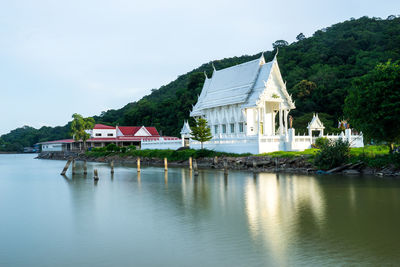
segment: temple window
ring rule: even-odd
[[[240,133],[244,132],[244,126],[242,122],[240,123],[239,124],[239,132],[242,132]]]
[[[234,133],[235,131],[235,127],[234,123],[231,123],[230,126],[230,133]]]

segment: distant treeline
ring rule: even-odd
[[[318,112],[326,128],[326,132],[337,132],[337,121],[343,119],[343,105],[354,78],[365,74],[381,62],[385,62],[389,59],[396,60],[400,59],[400,17],[390,16],[386,19],[362,17],[358,19],[353,19],[316,31],[312,36],[307,38],[300,32],[296,41],[290,44],[283,40],[278,40],[273,44],[274,50],[265,52],[264,55],[267,61],[272,60],[279,47],[278,61],[283,77],[287,82],[288,92],[292,94],[297,109],[291,112],[294,118],[294,126],[297,132],[305,132],[307,124],[312,119],[312,112]],[[138,125],[155,126],[165,135],[179,136],[179,132],[184,120],[189,118],[189,113],[196,102],[204,81],[204,71],[210,77],[213,70],[212,63],[209,62],[192,71],[180,76],[174,81],[157,89],[153,89],[152,93],[135,102],[130,103],[118,110],[110,110],[103,112],[98,116],[94,116],[95,122],[113,125]],[[28,126],[14,130],[0,138],[0,150],[20,150],[25,146],[30,146],[37,142],[65,138],[69,138],[69,124],[62,127],[43,127],[37,130]],[[254,55],[247,55],[213,61],[217,70],[245,62],[260,57],[261,53]]]

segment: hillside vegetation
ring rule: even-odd
[[[306,38],[301,33],[297,37],[297,41],[290,44],[283,40],[275,42],[273,51],[266,51],[264,55],[267,61],[272,60],[279,47],[278,61],[283,77],[287,82],[287,88],[295,101],[296,109],[291,113],[294,117],[294,126],[297,132],[305,132],[305,128],[312,117],[312,112],[319,112],[328,133],[336,131],[337,119],[343,119],[343,105],[354,78],[365,74],[381,62],[400,59],[400,18],[391,16],[386,19],[364,17],[357,19],[353,19],[316,31],[311,37]],[[120,109],[103,112],[98,116],[94,116],[95,122],[113,125],[140,125],[155,126],[165,135],[179,136],[179,132],[184,120],[189,118],[189,113],[201,91],[204,80],[204,71],[210,76],[213,71],[211,61],[179,77],[168,84],[157,89],[153,89],[152,93],[135,102],[130,103]],[[37,142],[65,138],[69,137],[69,125],[61,127],[43,127],[39,129],[25,127],[14,130],[0,138],[0,150],[19,150],[23,147],[31,145]],[[245,62],[260,57],[260,53],[255,55],[247,55],[213,61],[217,70]]]

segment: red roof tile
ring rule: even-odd
[[[119,126],[118,128],[124,136],[133,136],[143,127],[138,126]],[[155,127],[144,127],[152,136],[159,136],[159,134]]]
[[[93,129],[115,129],[115,127],[102,124],[96,124]]]
[[[118,128],[124,136],[132,136],[142,127],[134,126],[119,126]]]
[[[155,127],[145,127],[149,133],[153,136],[159,136],[159,134]]]

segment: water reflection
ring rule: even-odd
[[[194,177],[188,169],[170,168],[166,174],[163,168],[142,167],[142,172],[137,173],[135,166],[115,166],[115,174],[111,177],[109,165],[105,164],[89,163],[87,178],[83,175],[78,161],[77,172],[73,177],[70,172],[63,178],[58,174],[66,162],[46,161],[28,161],[30,177],[26,176],[27,171],[14,175],[23,163],[11,160],[6,164],[0,164],[0,214],[4,215],[0,221],[0,235],[5,242],[0,242],[0,265],[53,266],[81,266],[84,262],[94,265],[129,266],[223,266],[352,265],[396,265],[400,259],[399,227],[400,223],[400,181],[391,180],[326,176],[321,177],[292,175],[260,174],[231,171],[227,177],[222,171],[210,170],[200,170],[199,176]],[[95,186],[93,179],[93,168],[98,169],[100,179]]]
[[[287,257],[289,246],[296,237],[298,230],[296,226],[300,224],[301,217],[306,211],[311,211],[315,222],[320,226],[323,224],[325,215],[325,202],[323,193],[317,180],[309,177],[297,177],[295,179],[287,175],[281,180],[279,174],[260,173],[257,177],[253,177],[253,180],[248,179],[245,187],[245,195],[246,211],[250,232],[254,240],[260,241],[270,250],[272,255],[278,263],[284,264]]]

